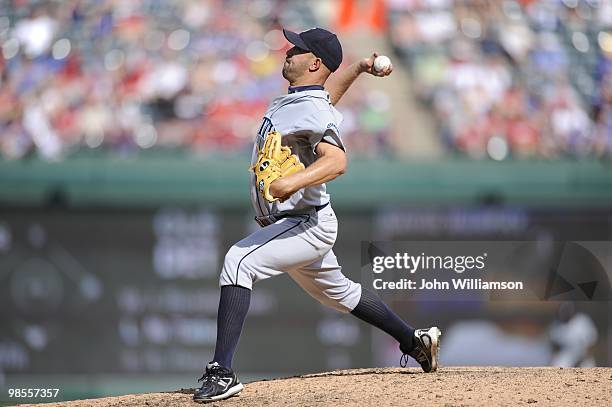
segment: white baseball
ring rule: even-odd
[[[374,61],[373,66],[374,70],[378,72],[382,72],[391,66],[391,61],[387,56],[381,55],[382,56],[377,56]]]

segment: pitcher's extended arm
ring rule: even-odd
[[[369,58],[365,58],[353,63],[344,69],[331,75],[325,84],[325,88],[330,95],[332,105],[336,105],[348,89],[361,73],[368,73],[372,75],[382,77],[390,75],[393,69],[392,65],[387,69],[381,72],[377,72],[373,68],[374,59],[379,55],[375,51]]]

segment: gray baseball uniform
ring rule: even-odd
[[[220,278],[220,285],[238,285],[251,289],[253,283],[286,272],[307,292],[322,303],[343,312],[351,312],[361,298],[361,286],[344,276],[332,250],[337,234],[337,220],[324,184],[305,188],[296,192],[284,202],[267,203],[257,191],[255,176],[252,176],[250,188],[253,207],[258,218],[272,219],[271,223],[235,244],[226,255]],[[272,102],[264,116],[255,141],[252,163],[255,163],[258,149],[262,147],[268,132],[277,131],[282,135],[282,144],[290,146],[307,168],[317,159],[315,150],[318,143],[324,141],[345,149],[337,129],[343,117],[331,104],[329,94],[320,87],[310,86],[277,98]]]

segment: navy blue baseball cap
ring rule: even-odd
[[[337,70],[342,61],[342,48],[337,36],[333,33],[321,28],[313,28],[298,34],[283,28],[284,35],[289,42],[299,48],[309,51],[322,60],[323,64],[333,72]]]

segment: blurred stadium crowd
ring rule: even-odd
[[[390,22],[389,37],[396,51],[408,65],[419,98],[432,109],[443,141],[453,150],[465,153],[472,157],[489,157],[500,160],[509,157],[560,157],[611,156],[612,150],[612,0],[390,0],[388,13]]]
[[[306,27],[317,25],[308,4],[296,1],[264,0],[246,2],[227,0],[195,0],[177,1],[143,0],[126,2],[118,0],[24,1],[0,2],[1,83],[0,94],[0,150],[3,157],[17,159],[36,152],[47,160],[59,159],[77,151],[103,149],[128,156],[148,148],[186,149],[199,155],[222,151],[251,151],[252,137],[271,98],[286,91],[286,83],[280,73],[287,45],[281,27]],[[370,134],[380,132],[381,125],[373,102],[355,99],[343,105],[350,133],[365,127],[359,122],[362,117]],[[362,151],[372,150],[367,144],[355,142],[355,146],[364,145]]]
[[[4,156],[15,158],[24,156],[34,149],[47,159],[56,159],[79,149],[103,147],[125,154],[154,146],[185,147],[204,152],[216,149],[233,149],[241,146],[259,120],[270,95],[279,92],[283,85],[280,69],[284,39],[280,30],[274,28],[274,19],[281,15],[288,20],[309,15],[283,15],[284,10],[268,0],[246,5],[237,1],[165,1],[71,0],[62,2],[3,1],[0,23],[2,84],[0,99],[1,148]]]
[[[270,98],[285,91],[286,83],[280,74],[286,44],[280,27],[300,28],[318,25],[310,2],[274,0],[239,1],[235,0],[142,0],[125,2],[118,0],[70,0],[66,1],[0,0],[0,157],[18,159],[34,153],[52,161],[79,151],[101,148],[128,155],[150,148],[186,149],[202,156],[219,151],[250,151],[251,140]],[[427,105],[439,128],[440,140],[451,150],[476,158],[591,156],[610,156],[612,150],[612,0],[386,0],[389,41],[410,71],[418,97]],[[374,91],[366,98],[347,96],[340,107],[345,117],[342,133],[353,154],[374,155],[393,154],[391,125],[387,96]]]

